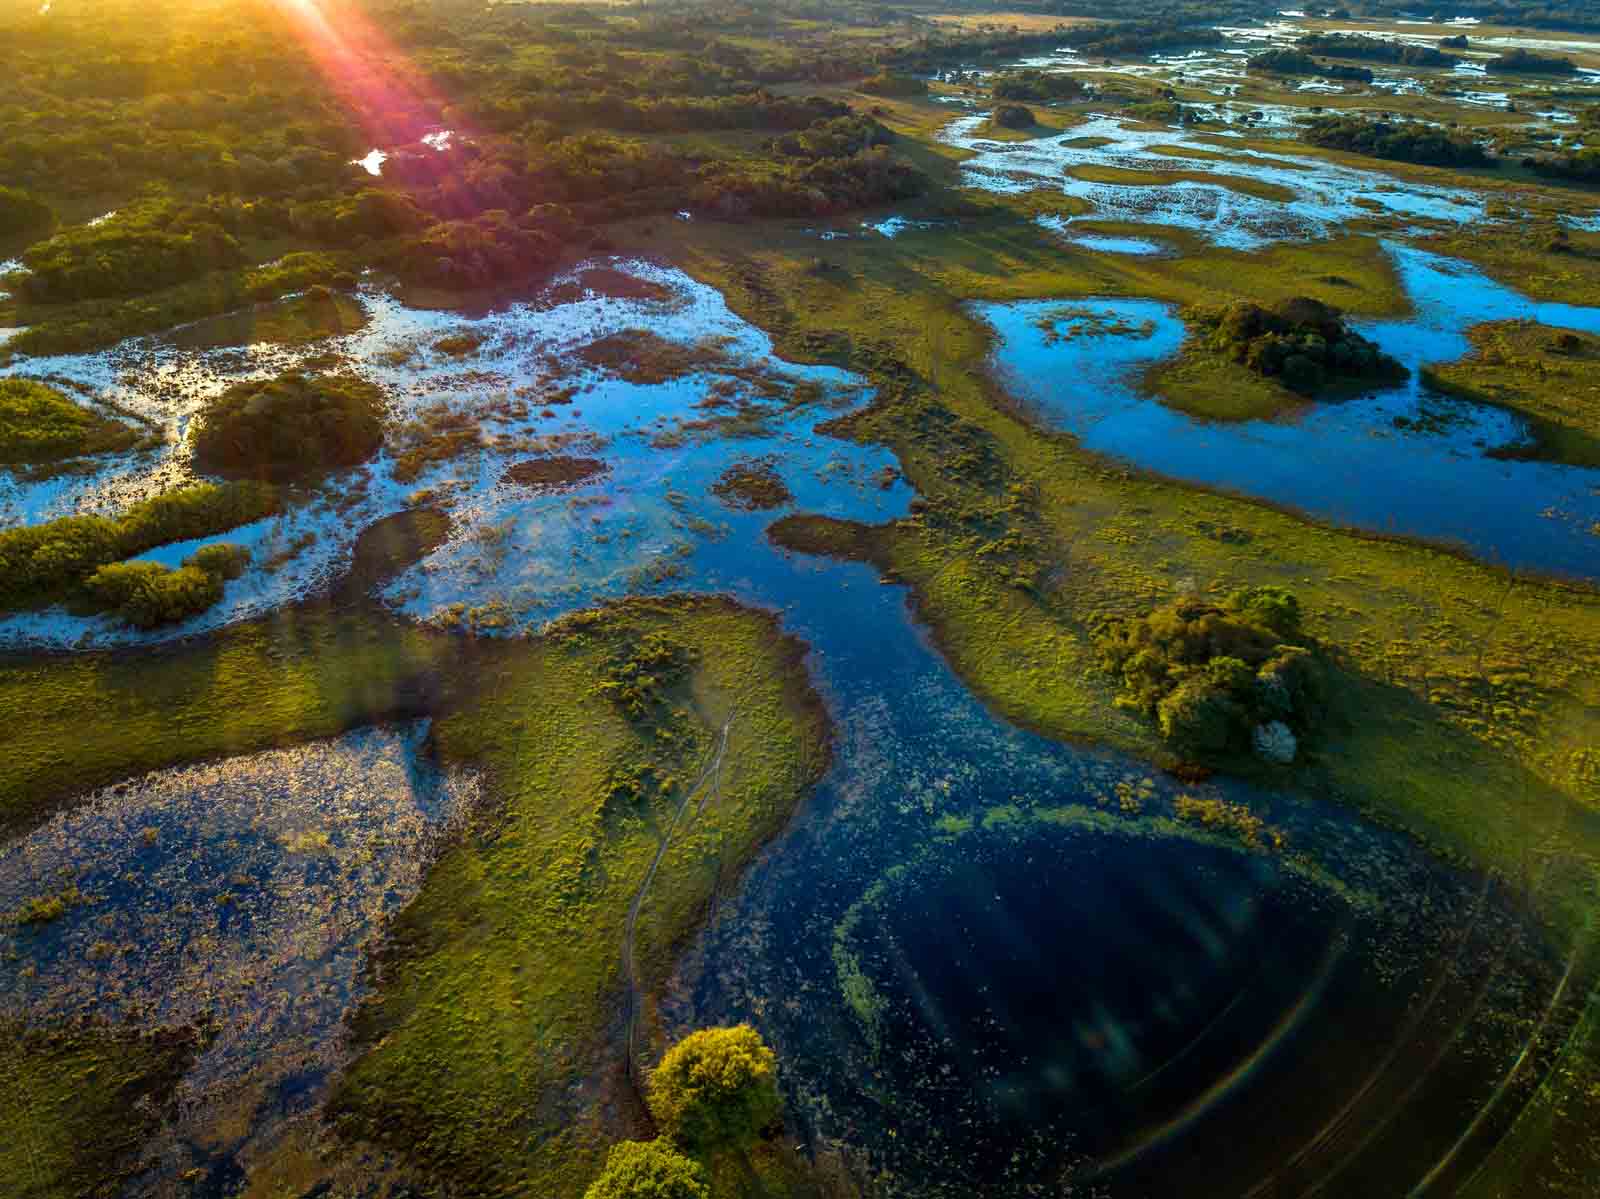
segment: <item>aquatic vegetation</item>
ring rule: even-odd
[[[122,422],[106,419],[42,382],[24,378],[0,378],[0,465],[34,465],[58,462],[69,458],[127,450],[145,439],[147,434]]]
[[[382,390],[370,383],[351,376],[311,375],[291,371],[269,381],[238,383],[211,401],[196,419],[193,442],[196,465],[203,471],[228,477],[283,481],[361,463],[375,454],[381,444],[385,406]]]
[[[201,484],[169,492],[134,505],[115,518],[95,516],[66,517],[40,525],[19,527],[0,532],[0,605],[11,609],[69,599],[98,569],[167,543],[222,533],[280,511],[281,499],[277,490],[268,484],[248,482],[225,484]]]
[[[648,1077],[648,1099],[652,1115],[671,1138],[699,1153],[710,1153],[742,1149],[754,1143],[764,1130],[782,1117],[782,1102],[776,1086],[776,1056],[748,1024],[729,1028],[702,1029],[689,1035],[670,1048]]]
[[[1291,390],[1312,395],[1329,384],[1344,381],[1377,381],[1404,378],[1409,372],[1374,343],[1347,327],[1339,310],[1310,297],[1298,297],[1268,309],[1243,300],[1222,309],[1193,311],[1189,315],[1207,332],[1209,346],[1260,375],[1279,379]]]
[[[1269,828],[1264,821],[1247,806],[1217,798],[1201,798],[1182,793],[1173,801],[1178,819],[1197,823],[1207,828],[1220,829],[1239,839],[1244,844],[1256,849],[1269,841],[1275,848],[1282,848],[1283,833]]]
[[[1268,761],[1294,760],[1298,741],[1315,734],[1325,716],[1328,663],[1302,632],[1298,600],[1282,588],[1260,587],[1236,592],[1221,606],[1189,597],[1141,618],[1112,620],[1096,639],[1102,667],[1121,681],[1122,692],[1115,702],[1156,721],[1165,740],[1184,756],[1205,760],[1251,750]],[[1286,742],[1276,725],[1291,733]]]
[[[601,459],[555,455],[548,457],[526,460],[508,465],[503,476],[503,482],[543,493],[568,490],[605,475],[609,468]]]
[[[703,1167],[662,1140],[645,1142],[623,1141],[612,1147],[601,1173],[584,1193],[584,1199],[711,1199],[707,1178]]]
[[[738,461],[730,464],[712,485],[711,491],[730,507],[743,511],[772,510],[792,503],[794,496],[775,468],[775,462],[769,458]]]

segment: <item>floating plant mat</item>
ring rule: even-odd
[[[1420,378],[1422,365],[1456,360],[1471,350],[1465,331],[1478,322],[1524,318],[1555,327],[1600,332],[1600,310],[1529,301],[1464,264],[1408,246],[1388,246],[1417,315],[1401,320],[1355,322],[1355,327],[1413,372],[1403,385],[1376,385],[1363,397],[1311,404],[1287,420],[1217,423],[1198,420],[1151,399],[1141,384],[1144,371],[1178,353],[1188,332],[1172,307],[1152,300],[1032,301],[975,305],[998,334],[993,360],[1001,380],[1045,424],[1072,432],[1088,447],[1168,475],[1282,503],[1340,523],[1462,545],[1486,561],[1580,577],[1600,578],[1600,473],[1534,461],[1509,461],[1494,452],[1528,441],[1527,423],[1507,409],[1430,393]]]

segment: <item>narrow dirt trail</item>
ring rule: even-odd
[[[622,946],[622,967],[626,982],[625,1017],[627,1070],[629,1078],[637,1088],[636,1063],[638,1019],[643,997],[636,955],[636,931],[638,918],[660,865],[672,843],[673,836],[697,794],[702,795],[694,814],[698,816],[713,795],[720,797],[720,780],[731,729],[737,714],[737,709],[728,716],[720,731],[717,749],[695,781],[687,788],[670,824],[629,907]]]

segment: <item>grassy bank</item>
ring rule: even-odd
[[[117,1194],[117,1183],[137,1166],[139,1150],[155,1130],[196,1047],[190,1034],[142,1035],[107,1029],[80,1029],[52,1032],[30,1031],[0,1022],[0,1067],[6,1071],[8,1097],[0,1112],[0,1173],[8,1199],[80,1199]]]
[[[1482,324],[1469,331],[1474,351],[1459,361],[1430,366],[1423,377],[1431,385],[1450,394],[1510,409],[1527,419],[1530,441],[1498,450],[1508,456],[1537,459],[1590,468],[1600,467],[1600,338],[1523,321]]]
[[[357,1018],[358,1039],[369,1048],[349,1071],[333,1109],[343,1131],[391,1145],[473,1193],[578,1195],[618,1131],[643,1131],[627,1078],[627,939],[630,907],[666,845],[638,914],[634,959],[643,996],[641,1045],[649,1045],[652,1009],[647,995],[666,977],[676,949],[702,919],[707,903],[761,843],[779,831],[826,762],[826,720],[805,679],[798,646],[778,635],[773,619],[720,601],[637,602],[571,621],[519,651],[517,669],[501,672],[435,726],[434,743],[441,760],[483,768],[495,798],[495,809],[433,868],[419,896],[398,921],[381,965],[382,989]],[[629,709],[603,688],[618,659],[664,639],[681,649],[689,667],[644,710]]]

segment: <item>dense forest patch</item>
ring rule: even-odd
[[[1391,381],[1405,376],[1406,370],[1369,340],[1347,327],[1338,308],[1302,296],[1268,309],[1243,300],[1221,309],[1193,309],[1190,314],[1206,332],[1206,345],[1260,375],[1280,380],[1286,388],[1311,395],[1329,384],[1340,382]]]

